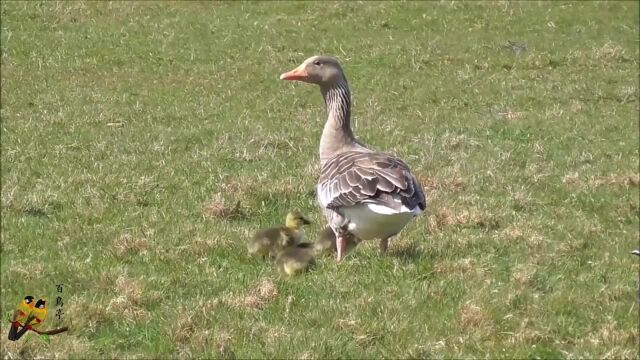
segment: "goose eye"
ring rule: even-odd
[[[313,62],[314,65],[319,66],[321,65],[321,62],[317,60]]]

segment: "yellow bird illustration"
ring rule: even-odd
[[[33,308],[32,313],[33,319],[25,326],[30,326],[31,329],[36,329],[46,320],[48,313],[47,302],[46,298],[37,300]]]
[[[32,312],[34,308],[35,300],[33,296],[28,295],[23,299],[19,302],[12,318],[11,325],[8,335],[8,340],[14,341],[19,339],[18,332],[19,328],[25,326],[25,321]]]
[[[12,342],[20,339],[29,329],[40,335],[54,335],[68,331],[68,327],[64,327],[51,330],[37,330],[46,320],[48,313],[47,301],[46,298],[42,298],[35,301],[33,296],[27,296],[20,303],[14,313],[8,337]]]

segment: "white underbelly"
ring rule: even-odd
[[[421,212],[418,207],[409,211],[393,213],[384,213],[371,204],[360,204],[350,207],[340,208],[339,212],[349,221],[348,230],[362,240],[379,239],[383,239],[396,234],[402,230],[409,222],[412,218]]]

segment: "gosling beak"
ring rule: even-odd
[[[302,220],[301,218],[303,224],[306,225],[312,224],[311,223],[311,221],[303,217]]]
[[[289,80],[308,81],[309,79],[309,75],[307,71],[303,68],[299,67],[295,69],[285,73],[281,74],[280,77],[281,80]]]

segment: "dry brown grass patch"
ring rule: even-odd
[[[444,207],[435,211],[435,215],[430,215],[428,221],[428,226],[430,231],[434,232],[438,231],[455,224],[456,222],[456,218],[454,213],[446,207]]]
[[[546,329],[533,329],[531,323],[531,319],[525,318],[521,323],[519,329],[515,332],[509,335],[506,343],[515,344],[534,344],[543,341],[551,340],[551,336]]]
[[[564,176],[562,180],[563,184],[565,184],[571,186],[577,186],[580,182],[580,178],[578,174],[579,173],[571,173],[573,174],[568,174]]]
[[[277,288],[272,280],[268,278],[263,278],[251,289],[246,293],[238,296],[236,295],[230,294],[224,297],[224,302],[229,306],[236,309],[249,310],[260,310],[262,309],[276,298],[278,294]]]
[[[492,331],[493,327],[493,323],[492,321],[483,309],[476,305],[469,302],[466,302],[459,307],[457,319],[458,325],[466,332],[474,332],[480,334]]]
[[[340,319],[336,320],[335,325],[338,329],[343,330],[350,330],[356,327],[357,323],[355,320],[349,319]]]
[[[629,174],[625,175],[617,174],[612,174],[604,176],[594,176],[587,178],[582,178],[576,173],[564,175],[562,182],[569,186],[585,186],[591,188],[596,188],[601,186],[624,187],[638,187],[640,184],[640,175],[636,174]]]
[[[214,348],[221,356],[226,358],[230,358],[234,357],[234,353],[232,349],[232,338],[231,334],[225,331],[218,331],[214,338]]]
[[[462,147],[467,146],[474,146],[478,145],[478,142],[472,139],[470,139],[464,134],[455,134],[447,132],[440,137],[443,150],[446,152],[451,152]]]
[[[611,349],[606,353],[601,356],[602,359],[633,359],[638,360],[638,344],[633,348],[622,348],[615,347]]]
[[[434,266],[434,272],[439,275],[443,276],[453,274],[458,274],[468,276],[476,276],[480,278],[484,278],[490,268],[485,264],[483,264],[474,258],[465,258],[454,261],[446,260],[436,263]]]
[[[210,336],[210,331],[202,329],[202,327],[197,325],[193,318],[193,314],[188,311],[180,311],[180,317],[174,321],[169,334],[169,338],[176,347],[179,358],[192,358],[194,352],[199,353],[207,350]]]
[[[335,327],[350,334],[354,339],[357,345],[362,348],[366,348],[372,346],[378,339],[382,337],[381,333],[370,327],[364,326],[359,325],[356,320],[346,319],[340,319],[335,322]]]
[[[275,138],[277,137],[264,138],[264,134],[260,134],[260,138],[253,138],[248,141],[247,144],[257,148],[256,155],[264,155],[264,154],[272,156],[279,152],[293,152],[298,153],[303,152],[301,148],[298,144],[291,141],[285,138]]]
[[[531,206],[533,202],[533,201],[529,193],[522,191],[516,191],[511,193],[512,198],[514,203],[514,208],[517,210],[522,210],[527,208]]]
[[[596,187],[604,185],[629,187],[632,186],[637,187],[640,183],[640,175],[636,174],[624,175],[612,174],[607,176],[597,177],[592,178],[589,182],[590,187]]]
[[[524,233],[520,227],[516,225],[510,225],[502,231],[503,236],[511,242],[511,241],[515,241],[522,240],[524,237]]]
[[[229,202],[224,199],[220,193],[213,196],[208,202],[203,205],[202,210],[203,215],[205,218],[216,219],[214,218],[228,219],[241,218],[243,214],[240,204],[240,199],[233,205],[229,204]]]
[[[199,331],[199,327],[197,327],[193,317],[195,314],[191,311],[186,310],[188,309],[184,309],[178,312],[178,318],[173,321],[170,327],[169,337],[173,344],[178,347],[189,343],[192,337],[195,332]]]
[[[82,332],[93,333],[102,324],[109,321],[109,315],[104,305],[79,299],[71,299],[69,306],[66,310],[66,313],[71,314],[77,314],[77,316],[64,317],[62,321],[64,325],[67,325],[67,320],[71,333],[78,329]]]
[[[141,302],[144,289],[144,286],[141,280],[132,279],[122,275],[116,279],[115,285],[117,291],[128,299],[132,302],[138,304]]]
[[[573,101],[572,99],[570,106],[570,110],[574,113],[581,113],[585,108],[585,104],[582,102],[578,100],[574,99]]]
[[[419,183],[423,186],[424,190],[427,194],[427,198],[431,198],[432,193],[436,191],[441,191],[447,193],[453,193],[461,191],[465,189],[465,183],[461,176],[452,176],[445,179],[438,179],[430,177],[423,175],[418,175],[417,178]]]
[[[227,182],[220,184],[219,191],[220,189],[220,193],[224,193],[233,195],[233,197],[239,199],[243,199],[247,197],[251,192],[253,186],[251,182],[233,181],[228,183]]]
[[[536,269],[533,264],[519,264],[514,267],[511,278],[520,288],[529,286],[532,280],[536,273]]]
[[[572,239],[567,239],[558,245],[556,252],[556,255],[572,255],[578,252],[586,246],[587,246],[587,241],[583,239],[579,239],[571,238]]]
[[[24,340],[26,336],[35,336],[35,334],[27,335],[18,341],[10,341],[7,339],[9,326],[3,326],[0,330],[0,348],[3,359],[67,359],[72,357],[77,358],[86,358],[92,356],[93,352],[90,343],[86,339],[67,333],[63,333],[58,335],[50,336],[50,341],[49,345],[35,337],[25,344]]]
[[[216,235],[204,238],[198,237],[182,242],[183,245],[173,247],[169,249],[160,249],[154,253],[159,257],[168,260],[182,263],[186,261],[190,263],[196,262],[194,263],[201,264],[206,262],[213,249],[226,245],[232,242],[228,237],[220,237]]]
[[[498,237],[503,242],[510,245],[523,243],[524,244],[531,248],[539,247],[545,240],[543,236],[542,236],[533,229],[534,225],[526,222],[519,222],[511,224],[501,231]]]
[[[150,313],[142,307],[143,302],[144,286],[143,281],[130,278],[124,275],[120,275],[115,282],[115,288],[118,295],[111,299],[106,309],[108,313],[113,315],[117,318],[123,318],[126,320],[136,322],[147,322],[150,318]]]
[[[618,221],[623,221],[628,218],[632,217],[634,218],[638,217],[640,209],[640,204],[633,201],[622,203],[617,206],[615,210],[614,209]]]
[[[588,335],[587,341],[596,346],[604,346],[608,348],[615,346],[628,346],[633,345],[637,350],[638,344],[638,334],[633,331],[626,331],[619,328],[616,321],[612,321],[603,325],[599,330]]]
[[[33,280],[39,278],[44,271],[44,266],[37,262],[25,262],[24,259],[16,259],[15,261],[11,261],[11,264],[7,266],[7,271],[6,276],[9,278],[20,278],[24,280]],[[6,262],[9,260],[4,257],[4,261]],[[32,257],[37,258],[39,257],[31,255]]]
[[[593,48],[592,51],[594,58],[601,60],[615,60],[619,59],[624,56],[624,49],[620,46],[608,40],[603,46]]]
[[[510,109],[506,110],[498,113],[498,115],[507,120],[511,121],[515,121],[521,118],[525,114],[524,112],[514,111]]]
[[[318,359],[319,357],[308,351],[305,351],[305,352],[298,354],[294,357],[297,359],[304,360],[309,360]]]
[[[119,238],[115,239],[111,242],[111,250],[115,255],[120,256],[130,253],[139,254],[146,253],[150,246],[149,240],[145,237],[135,237],[130,234],[122,234]]]
[[[302,188],[303,184],[302,184],[300,179],[290,177],[279,179],[270,183],[269,187],[273,193],[290,194],[303,194],[307,190]]]
[[[150,313],[146,310],[140,307],[133,304],[124,296],[119,296],[112,299],[107,306],[107,312],[129,321],[138,322],[147,322],[150,318]]]
[[[203,239],[198,237],[189,241],[187,245],[186,244],[187,251],[190,255],[198,257],[202,257],[208,255],[212,249],[219,245],[220,241],[217,237],[210,237]]]
[[[192,358],[194,353],[202,353],[214,349],[223,357],[233,357],[233,353],[231,345],[232,335],[224,330],[216,329],[215,331],[206,327],[206,318],[202,318],[202,314],[207,314],[217,305],[219,301],[204,301],[200,300],[197,307],[203,310],[200,314],[194,313],[192,307],[179,307],[176,319],[172,321],[167,333],[170,340],[176,347],[179,357],[184,358]]]
[[[495,229],[499,227],[498,221],[492,216],[488,214],[481,213],[473,209],[469,210],[463,210],[455,213],[445,206],[436,210],[434,214],[429,216],[427,227],[430,232],[438,232],[450,227],[472,227],[484,229]]]

